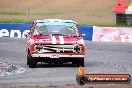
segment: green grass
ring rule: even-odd
[[[80,26],[95,26],[108,27],[132,27],[132,25],[125,25],[123,24],[119,25],[106,23],[96,24],[95,23],[91,24],[85,24],[87,23],[83,24],[80,24]],[[20,23],[27,24],[31,24],[33,22],[31,21],[27,22],[23,20],[3,20],[5,21],[0,20],[0,23],[18,23],[22,24]]]
[[[3,20],[5,21],[1,20],[0,19],[0,23],[19,23],[28,24],[33,22],[27,22],[23,20]]]
[[[0,11],[0,15],[26,15],[26,13],[18,12],[12,12],[14,11],[10,12],[6,12],[2,11],[1,13]]]
[[[93,23],[94,24],[79,24],[82,26],[95,26],[108,27],[132,27],[132,25],[128,25],[122,24],[118,25],[114,24],[106,23],[97,24]]]
[[[31,15],[36,15],[47,16],[51,16],[63,14],[59,12],[50,12],[48,13],[35,13]]]
[[[93,17],[98,17],[96,18],[100,17],[103,17],[104,15],[97,13],[99,14],[95,13],[86,13],[85,16],[86,16],[90,17],[88,16]]]

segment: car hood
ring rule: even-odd
[[[40,43],[43,44],[84,44],[83,37],[81,36],[33,36],[33,38],[34,42],[40,44]]]

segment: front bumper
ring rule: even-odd
[[[55,58],[64,58],[62,57],[67,58],[77,58],[75,57],[80,58],[84,58],[86,56],[84,55],[71,55],[59,54],[31,54],[31,56],[35,58],[36,57],[42,57]]]

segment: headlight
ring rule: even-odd
[[[34,47],[36,51],[41,51],[42,48],[43,50],[43,46],[40,44],[36,44]]]
[[[82,51],[82,46],[78,45],[75,45],[74,47],[74,51],[78,53],[81,53]]]

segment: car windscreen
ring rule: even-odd
[[[34,35],[65,35],[74,36],[78,36],[79,34],[75,23],[69,22],[65,23],[67,22],[40,22],[36,24],[35,28]]]

